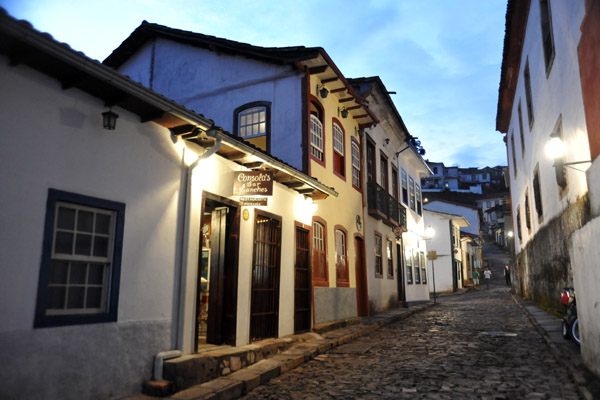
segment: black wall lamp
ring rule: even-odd
[[[317,84],[317,88],[316,86],[317,91],[323,99],[327,97],[329,93],[329,90],[322,85]]]
[[[344,106],[341,110],[338,106],[338,116],[342,115],[340,116],[343,118],[347,118],[348,114],[348,111]]]
[[[119,115],[115,113],[110,109],[102,114],[103,118],[103,125],[104,129],[111,130],[115,130],[116,124],[116,120],[118,119]]]

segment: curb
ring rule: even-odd
[[[528,318],[532,324],[540,334],[544,340],[554,358],[561,366],[565,368],[575,385],[581,397],[587,400],[593,400],[593,396],[585,385],[586,385],[587,381],[583,375],[570,363],[565,360],[566,358],[561,351],[550,338],[546,330],[540,325],[532,314],[523,306],[518,298],[512,292],[511,295],[512,299]]]
[[[368,334],[386,326],[405,319],[415,314],[437,305],[432,302],[414,306],[404,312],[392,315],[386,315],[376,316],[363,320],[361,324],[347,326],[338,330],[334,330],[321,334],[323,338],[312,342],[304,342],[289,349],[273,357],[261,361],[237,372],[194,386],[176,393],[168,398],[182,400],[236,399],[243,396],[257,387],[265,384],[270,380],[290,371],[322,354],[329,352],[333,348],[347,343],[357,338]],[[148,400],[154,397],[143,397]]]

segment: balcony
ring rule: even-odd
[[[387,193],[385,189],[376,183],[369,181],[367,187],[367,195],[368,211],[369,215],[377,219],[381,220],[386,224],[390,226],[399,226],[402,228],[406,228],[406,209],[392,196]]]

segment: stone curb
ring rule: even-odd
[[[593,400],[593,396],[585,385],[587,382],[584,376],[570,363],[566,361],[567,357],[562,352],[554,343],[550,338],[546,330],[539,324],[534,316],[526,309],[518,298],[512,293],[511,294],[512,299],[528,318],[532,324],[540,334],[549,348],[552,355],[561,366],[565,368],[573,381],[581,397],[587,400]]]
[[[330,350],[381,328],[407,318],[417,313],[434,306],[435,303],[431,302],[412,307],[404,312],[392,315],[382,315],[373,317],[358,325],[352,325],[322,334],[324,338],[313,342],[302,342],[275,356],[264,360],[233,373],[189,388],[174,394],[169,398],[180,400],[191,400],[236,399],[251,391],[257,387],[266,383],[270,380],[307,362],[319,355],[326,353]]]

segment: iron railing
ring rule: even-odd
[[[406,228],[406,209],[392,196],[386,192],[385,188],[370,180],[367,185],[367,199],[369,214],[377,219],[381,219],[389,224]]]

